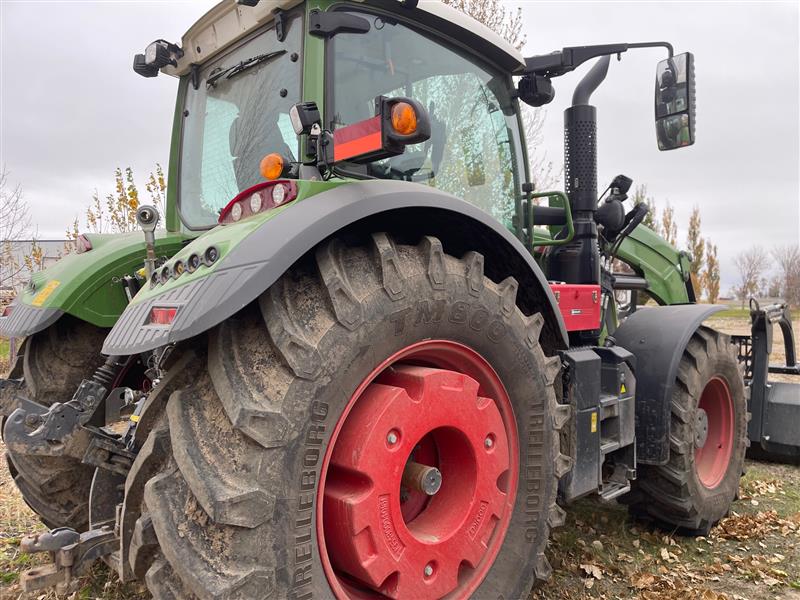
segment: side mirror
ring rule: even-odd
[[[669,150],[692,145],[695,140],[695,76],[693,55],[687,52],[659,62],[657,66],[655,93],[655,122],[659,150]]]

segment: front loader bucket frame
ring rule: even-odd
[[[769,374],[791,375],[800,377],[800,365],[797,361],[796,346],[788,304],[780,303],[762,307],[752,298],[750,302],[751,335],[737,335],[732,337],[739,347],[739,357],[744,367],[744,378],[750,389],[749,410],[752,416],[749,426],[748,435],[751,442],[751,452],[754,457],[761,457],[779,461],[800,462],[800,378],[797,383],[769,381]],[[777,323],[782,334],[786,359],[785,364],[769,364],[773,338],[773,327]]]

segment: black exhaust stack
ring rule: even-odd
[[[597,205],[597,127],[596,108],[589,104],[590,96],[605,78],[610,62],[610,56],[601,57],[577,86],[573,95],[573,105],[564,111],[564,149],[566,190],[572,212],[575,234],[572,242],[566,245],[553,247],[549,255],[549,276],[551,280],[577,284],[600,284],[600,258],[598,242],[597,226],[594,218]]]
[[[589,98],[606,76],[611,56],[604,56],[598,60],[577,86],[573,95],[573,105],[564,111],[564,155],[566,190],[572,212],[575,235],[570,244],[552,247],[548,260],[548,273],[551,280],[577,284],[600,284],[600,256],[595,215],[598,197],[597,184],[597,125],[596,108],[589,104]],[[577,343],[595,343],[599,332],[579,332]]]

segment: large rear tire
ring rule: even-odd
[[[483,276],[483,257],[471,251],[459,260],[444,253],[438,239],[424,238],[417,246],[399,245],[384,234],[373,234],[365,246],[347,247],[333,240],[299,262],[257,301],[209,333],[208,354],[180,368],[193,370],[190,385],[171,394],[161,417],[156,418],[126,484],[126,513],[139,498],[141,514],[126,555],[133,573],[144,578],[155,598],[313,598],[442,597],[518,598],[527,596],[535,577],[546,578],[551,570],[544,555],[550,527],[562,523],[564,514],[555,504],[558,479],[570,466],[558,449],[558,430],[569,417],[569,407],[557,405],[553,386],[560,369],[558,358],[546,358],[539,343],[542,316],[524,316],[516,306],[517,282],[511,277],[497,284]],[[413,461],[441,470],[441,494],[425,498],[400,486],[401,472],[413,450]],[[361,461],[349,450],[363,448]]]
[[[706,535],[712,526],[727,514],[737,494],[747,445],[747,407],[744,384],[735,350],[727,336],[704,326],[696,331],[682,356],[674,388],[671,405],[670,454],[669,462],[662,466],[641,466],[629,502],[633,514],[647,515],[666,525],[680,527],[684,532]]]
[[[104,360],[100,350],[107,331],[66,315],[50,327],[27,338],[24,343],[24,352],[16,360],[22,362],[21,369],[25,384],[20,393],[29,399],[44,406],[71,399],[83,379],[91,376]],[[24,456],[7,449],[6,456],[10,471],[24,499],[48,527],[70,527],[79,531],[87,530],[89,523],[89,495],[94,469],[73,458]],[[3,402],[4,410],[10,413],[15,407],[10,398]]]

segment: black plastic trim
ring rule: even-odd
[[[21,338],[39,332],[54,323],[64,314],[63,310],[56,308],[39,308],[18,302],[16,302],[12,307],[10,316],[0,318],[0,337],[15,338]]]
[[[124,355],[137,353],[196,336],[223,321],[257,298],[300,258],[320,242],[350,226],[369,217],[392,217],[404,209],[429,209],[441,218],[448,218],[454,226],[464,226],[455,219],[460,218],[484,234],[484,244],[527,268],[531,279],[520,283],[520,295],[524,288],[538,287],[545,300],[542,308],[550,337],[561,347],[567,347],[567,333],[554,296],[542,271],[518,239],[497,221],[476,207],[434,188],[414,183],[394,181],[361,181],[338,187],[314,196],[277,215],[247,237],[220,260],[218,267],[207,277],[174,289],[145,301],[129,305],[105,340],[102,353]],[[145,324],[152,306],[175,306],[179,309],[171,327],[156,327]],[[418,220],[414,224],[420,236],[426,232],[426,222]]]

